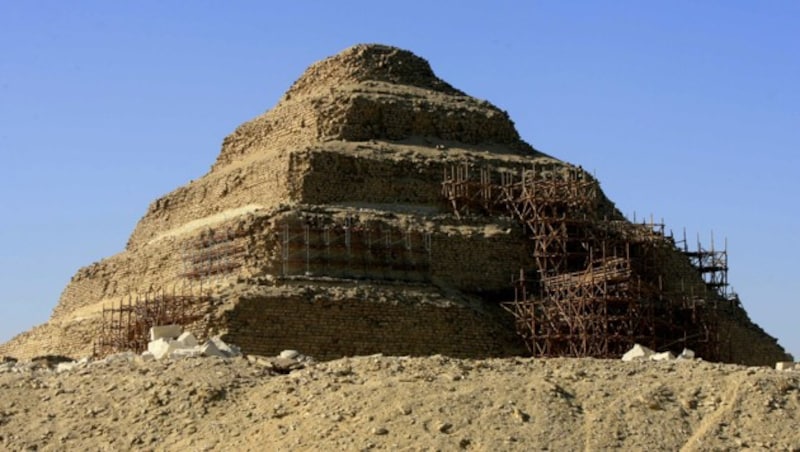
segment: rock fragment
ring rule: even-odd
[[[635,344],[631,349],[622,356],[622,361],[646,360],[656,352],[646,347],[639,344]]]

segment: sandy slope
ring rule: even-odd
[[[7,364],[0,375],[0,450],[496,450],[722,450],[739,449],[800,450],[800,373],[699,362],[625,362],[587,359],[548,359],[458,360],[445,357],[407,358],[372,356],[311,364],[283,376],[258,361],[243,359],[192,358],[176,361],[148,362],[120,359],[101,361],[58,374],[47,369],[12,371]]]

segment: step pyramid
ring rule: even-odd
[[[618,330],[614,344],[577,350],[568,335],[583,335],[584,340],[610,342],[595,329],[570,325],[569,315],[598,317],[590,295],[574,295],[629,271],[617,261],[624,255],[619,239],[638,234],[605,197],[595,179],[578,167],[540,152],[521,139],[507,113],[488,102],[471,97],[437,77],[426,60],[408,51],[384,45],[357,45],[310,66],[271,110],[245,123],[224,139],[220,154],[207,174],[152,202],[122,252],[80,269],[65,289],[49,321],[0,346],[0,353],[23,358],[51,354],[77,356],[143,348],[143,331],[157,323],[178,322],[201,338],[218,334],[247,353],[270,355],[289,348],[320,359],[360,354],[426,355],[439,353],[463,357],[533,355],[612,355],[639,335],[673,348],[684,344],[666,344],[657,321],[636,326],[604,320]],[[636,270],[636,279],[652,286],[656,272],[661,283],[703,296],[689,307],[702,313],[713,303],[715,316],[703,324],[707,340],[713,333],[715,360],[770,364],[785,357],[777,342],[752,323],[736,301],[718,310],[725,297],[709,294],[705,282],[676,247],[662,246],[651,263],[663,270]],[[591,212],[565,201],[578,185],[591,188]],[[563,298],[580,296],[586,313],[558,314]],[[630,320],[644,294],[626,289],[625,319]],[[544,242],[578,248],[559,264]],[[685,316],[686,304],[667,313],[656,306],[653,315]],[[617,240],[601,257],[601,236]],[[535,296],[520,298],[527,279]],[[592,238],[575,240],[574,225]],[[545,240],[546,225],[555,225],[549,234],[562,242]],[[550,330],[533,324],[547,320]]]

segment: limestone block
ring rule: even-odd
[[[622,356],[622,361],[646,360],[656,352],[646,347],[639,344],[635,344],[631,349]]]
[[[207,356],[228,357],[223,351],[219,349],[213,341],[207,340],[200,348],[201,353],[203,356]]]
[[[239,348],[235,346],[226,343],[218,336],[213,336],[209,341],[215,345],[217,349],[229,357],[239,356],[241,353]]]
[[[195,347],[199,345],[197,339],[192,333],[187,331],[182,333],[177,339],[178,343],[186,347]]]
[[[162,338],[161,338],[148,342],[148,351],[153,355],[156,360],[161,359],[168,356],[173,351],[180,348],[176,342]]]
[[[283,350],[279,355],[280,358],[293,359],[297,359],[300,355],[299,351],[293,350]]]
[[[680,355],[677,357],[680,359],[694,359],[696,356],[694,351],[690,349],[686,348],[684,348]]]
[[[155,360],[155,355],[154,357],[153,353],[148,350],[149,351],[144,351],[141,355],[142,361],[146,362]]]
[[[150,332],[150,340],[154,341],[161,338],[172,339],[178,338],[181,334],[182,329],[180,325],[176,325],[169,325],[155,326],[151,327]]]
[[[675,355],[669,351],[664,352],[652,354],[649,358],[651,361],[666,361],[673,360],[675,359]]]
[[[776,370],[793,370],[797,368],[797,365],[793,362],[777,362],[775,366]]]

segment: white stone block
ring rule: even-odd
[[[192,333],[187,331],[182,333],[177,339],[178,343],[186,347],[195,347],[199,345],[197,339]]]
[[[666,361],[673,360],[675,359],[675,355],[669,351],[664,352],[652,354],[649,358],[650,360],[655,361]]]
[[[219,350],[229,357],[239,356],[242,353],[238,347],[225,343],[220,336],[214,336],[208,340],[213,343]]]
[[[173,351],[181,347],[176,342],[168,340],[163,338],[159,338],[148,343],[148,351],[158,360],[168,356]]]
[[[298,351],[294,350],[283,350],[279,355],[280,358],[291,359],[295,359],[297,360],[301,355]]]
[[[226,353],[221,350],[217,347],[213,341],[208,340],[199,348],[203,356],[208,356],[227,357]]]
[[[678,358],[681,359],[694,359],[696,356],[694,351],[690,349],[686,348],[684,348]]]
[[[163,338],[168,339],[174,339],[181,335],[182,329],[180,325],[176,325],[167,325],[155,326],[151,327],[150,332],[150,340],[153,341]]]
[[[777,362],[775,366],[776,370],[792,370],[796,369],[796,364],[793,362]]]
[[[655,353],[654,351],[646,347],[639,344],[635,344],[631,349],[622,356],[622,361],[645,360]]]

